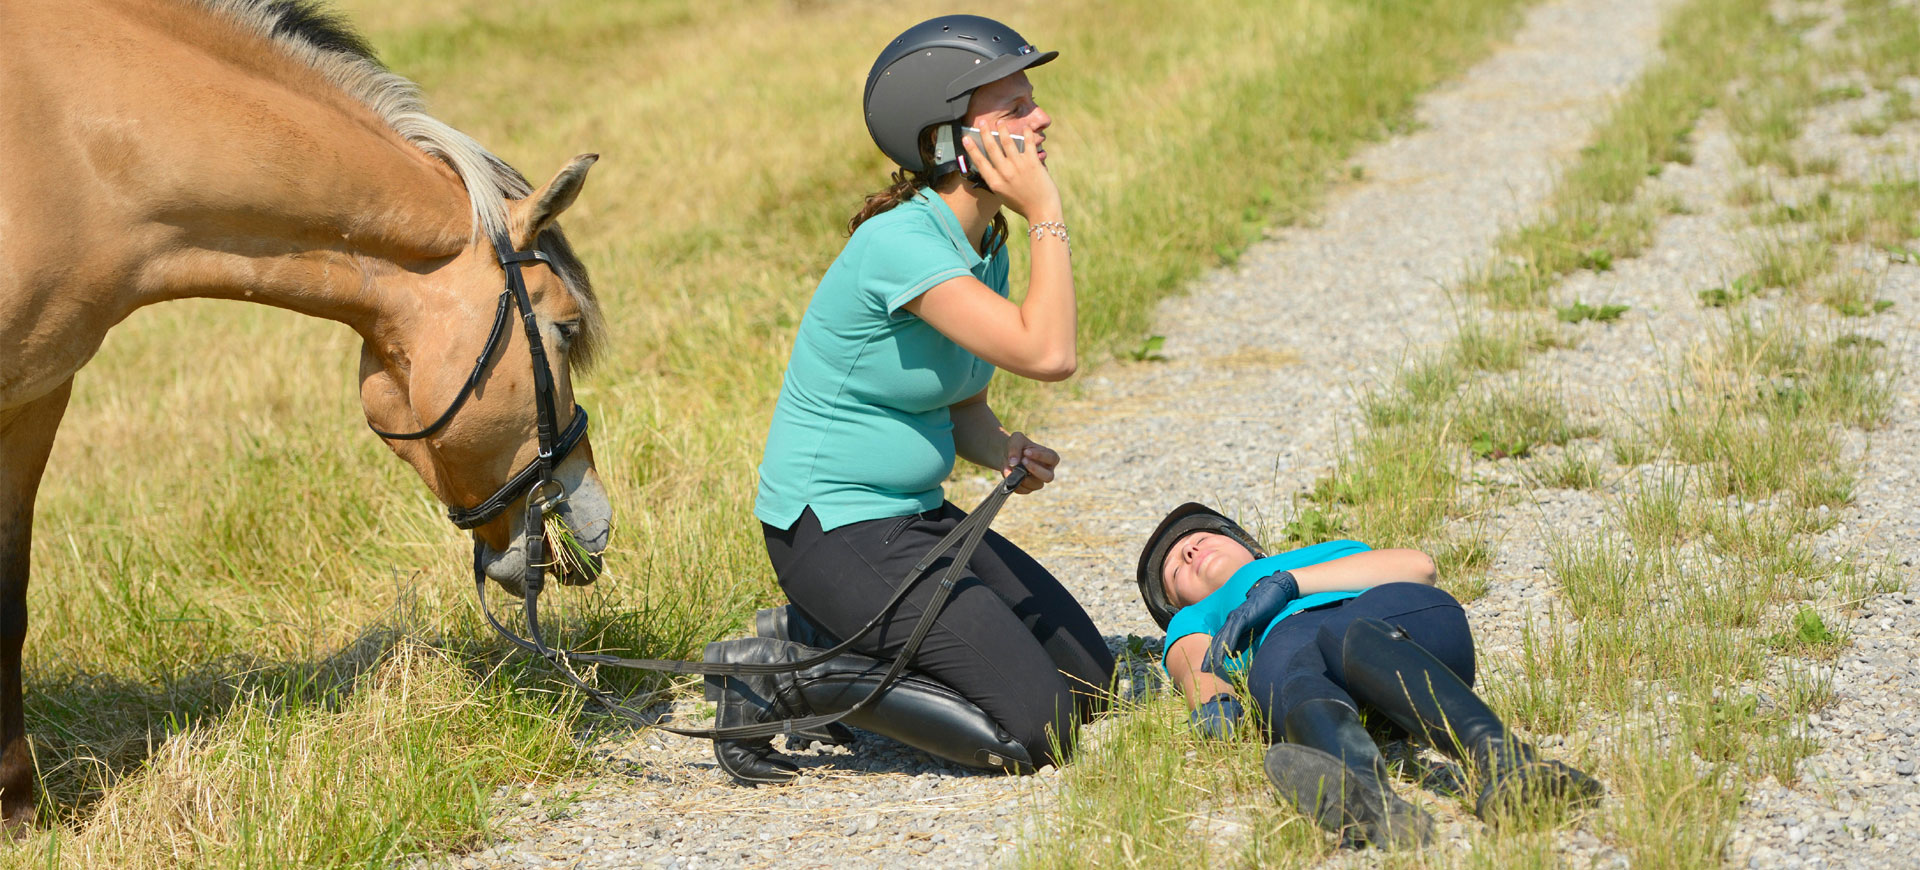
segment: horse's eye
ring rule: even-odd
[[[576,322],[555,322],[554,327],[562,344],[569,345],[575,340],[580,330],[580,325]]]

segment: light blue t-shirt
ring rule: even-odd
[[[941,485],[954,466],[956,452],[948,406],[984,390],[995,369],[901,307],[943,281],[971,274],[1004,298],[1008,292],[1008,269],[1004,247],[985,257],[977,253],[951,209],[932,191],[924,189],[911,200],[862,223],[820,281],[799,328],[770,428],[759,476],[755,516],[776,528],[788,529],[810,505],[825,531],[854,522],[932,510],[945,500]]]
[[[1335,540],[1317,544],[1253,561],[1237,570],[1226,583],[1202,600],[1179,610],[1169,622],[1164,647],[1168,655],[1177,640],[1192,634],[1217,635],[1231,612],[1245,602],[1247,594],[1255,583],[1282,570],[1292,570],[1371,550],[1366,544],[1352,540]],[[1226,667],[1229,673],[1246,670],[1265,638],[1282,620],[1298,612],[1358,596],[1362,591],[1333,591],[1301,596],[1289,604],[1255,637],[1247,650],[1236,658],[1229,658]]]

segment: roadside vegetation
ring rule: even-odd
[[[410,472],[364,430],[354,373],[359,341],[344,328],[234,303],[180,302],[141,312],[117,329],[83,375],[41,496],[27,669],[28,713],[51,826],[8,852],[0,864],[140,867],[380,864],[476,841],[496,787],[574,775],[587,765],[575,736],[609,724],[523,657],[508,656],[473,612],[465,544]],[[566,224],[601,290],[613,337],[598,370],[577,382],[595,421],[591,442],[619,520],[607,574],[594,589],[549,595],[556,641],[650,656],[691,656],[776,595],[750,508],[756,461],[793,332],[814,282],[838,248],[849,212],[888,175],[854,108],[872,52],[922,11],[824,2],[398,3],[343,2],[393,69],[422,83],[438,114],[541,180],[577,151],[605,156]],[[1191,6],[1170,19],[1158,3],[1070,1],[978,10],[1005,18],[1064,58],[1034,75],[1040,97],[1058,118],[1051,145],[1075,236],[1087,360],[1140,346],[1153,304],[1203,268],[1234,260],[1265,228],[1309,215],[1356,145],[1406,128],[1415,96],[1480,57],[1511,25],[1522,0],[1449,0],[1411,5],[1235,0]],[[1052,393],[1004,382],[995,399],[1010,424],[1033,429]],[[634,692],[673,686],[601,675]],[[1394,484],[1353,482],[1354,494]]]
[[[1848,130],[1869,138],[1916,119],[1904,78],[1920,73],[1920,18],[1912,8],[1877,0],[1848,1],[1829,39],[1808,38],[1829,13],[1812,9],[1785,15],[1761,0],[1690,0],[1669,14],[1661,59],[1619,99],[1534,220],[1503,233],[1492,258],[1459,281],[1459,328],[1450,346],[1408,363],[1364,402],[1366,424],[1337,468],[1300,501],[1271,543],[1293,546],[1342,536],[1436,552],[1443,584],[1464,600],[1482,594],[1496,544],[1485,538],[1486,514],[1548,488],[1596,492],[1609,510],[1600,534],[1548,541],[1552,608],[1529,616],[1518,651],[1490,664],[1489,699],[1512,725],[1608,783],[1608,801],[1578,816],[1546,810],[1492,830],[1468,821],[1469,846],[1379,858],[1387,866],[1557,867],[1556,832],[1575,827],[1596,836],[1636,867],[1710,867],[1726,862],[1732,827],[1749,782],[1796,783],[1801,760],[1821,749],[1804,724],[1834,699],[1827,664],[1849,643],[1844,614],[1868,596],[1898,587],[1878,566],[1813,546],[1852,501],[1853,471],[1845,443],[1885,420],[1894,376],[1881,344],[1848,326],[1887,310],[1872,261],[1913,262],[1920,221],[1920,185],[1883,159],[1868,170],[1808,147],[1801,135],[1810,110],[1849,101],[1867,108]],[[1261,739],[1219,745],[1191,737],[1178,697],[1150,698],[1088,751],[1117,763],[1073,766],[1025,861],[1029,866],[1306,865],[1325,858],[1334,844],[1290,811],[1275,809],[1264,779],[1236,780],[1216,768],[1255,765]],[[1679,199],[1647,190],[1665,166],[1692,163],[1696,126],[1713,110],[1727,124],[1746,175],[1726,182],[1730,201],[1752,219],[1745,233],[1748,268],[1697,294],[1711,327],[1672,360],[1660,394],[1624,397],[1623,403],[1656,410],[1649,420],[1612,408],[1599,426],[1578,420],[1537,358],[1550,349],[1609,339],[1626,305],[1570,298],[1560,284],[1578,270],[1604,272],[1648,249],[1662,220],[1688,209]]]

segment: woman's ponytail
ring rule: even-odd
[[[862,223],[912,199],[920,190],[931,185],[934,179],[929,175],[900,168],[893,173],[891,185],[866,197],[863,204],[850,219],[847,232],[850,237]]]

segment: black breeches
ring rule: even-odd
[[[1269,723],[1281,722],[1289,709],[1306,700],[1328,697],[1357,708],[1361,707],[1347,692],[1339,645],[1348,625],[1361,618],[1375,618],[1399,627],[1470,686],[1474,683],[1475,658],[1473,639],[1461,605],[1451,595],[1435,587],[1412,583],[1392,583],[1372,588],[1355,598],[1289,616],[1273,628],[1257,651],[1247,678],[1249,692]]]
[[[909,667],[950,687],[981,708],[1030,752],[1037,766],[1055,761],[1055,745],[1063,752],[1071,747],[1077,726],[1099,709],[1112,678],[1115,661],[1089,616],[1067,590],[1036,561],[1000,535],[988,531]],[[889,600],[913,567],[966,513],[949,503],[926,513],[850,524],[825,532],[809,508],[790,530],[762,526],[777,579],[791,601],[816,625],[838,637],[851,636]],[[858,643],[858,651],[885,660],[899,653],[951,560],[943,558],[873,633]]]

